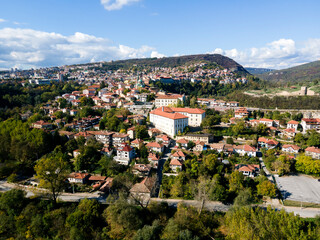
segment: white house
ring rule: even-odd
[[[235,152],[239,154],[240,156],[244,156],[246,154],[251,157],[256,157],[256,148],[253,147],[249,145],[237,145],[239,146],[234,145],[234,147],[233,147]]]
[[[320,149],[316,147],[312,146],[314,147],[309,147],[305,149],[305,155],[310,156],[315,159],[320,159]]]
[[[127,144],[126,143],[122,143],[117,149],[117,156],[114,157],[114,160],[120,164],[125,165],[129,165],[130,161],[135,157],[135,152],[133,148]]]
[[[283,152],[292,153],[298,154],[298,153],[300,149],[300,147],[296,145],[290,144],[286,144],[282,146],[282,150]]]
[[[287,129],[295,128],[293,129],[297,130],[299,123],[299,122],[292,120],[288,122],[287,125]]]
[[[320,125],[320,119],[308,118],[303,118],[301,121],[302,129],[303,127],[303,132],[306,132],[307,130],[318,129]]]

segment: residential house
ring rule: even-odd
[[[235,152],[239,154],[241,156],[247,155],[248,156],[252,157],[256,157],[256,152],[257,152],[256,148],[253,147],[249,145],[237,145],[239,146],[234,145],[233,147]]]
[[[308,118],[303,118],[301,121],[301,125],[303,129],[303,133],[304,132],[308,131],[306,130],[319,129],[320,125],[320,119]]]
[[[170,167],[173,172],[177,172],[178,170],[181,171],[182,169],[182,163],[178,160],[174,158],[175,159],[171,159],[170,163]]]
[[[235,109],[235,118],[243,118],[248,117],[249,113],[247,109],[243,107],[240,108],[239,107],[236,111]]]
[[[259,165],[251,164],[236,164],[235,167],[236,170],[240,172],[243,172],[241,173],[245,176],[251,177],[254,177],[258,175],[260,170],[260,166]]]
[[[133,148],[129,145],[126,143],[122,143],[118,146],[117,150],[117,154],[114,158],[114,160],[120,164],[124,165],[128,165],[135,156],[135,152]]]
[[[153,137],[157,137],[156,136],[162,133],[161,132],[159,129],[153,128],[151,129],[150,130],[149,128],[148,133],[151,138]]]
[[[158,157],[155,153],[151,153],[151,151],[148,156],[148,161],[149,161],[151,166],[156,169],[158,168],[160,157]]]
[[[284,145],[283,145],[281,150],[284,152],[296,154],[298,154],[299,150],[300,152],[300,147],[296,145],[290,144],[286,144]]]
[[[141,177],[145,177],[149,175],[152,168],[152,166],[148,164],[136,164],[133,166],[132,173]]]
[[[155,106],[156,108],[164,106],[170,106],[168,105],[174,106],[172,105],[177,105],[179,100],[182,102],[186,101],[185,100],[185,96],[184,95],[174,94],[158,93],[155,100]]]
[[[297,130],[299,123],[300,122],[292,120],[287,123],[287,128],[289,129],[293,128],[293,129]]]
[[[179,151],[175,151],[172,155],[171,153],[171,159],[176,159],[180,161],[185,161],[186,157],[184,153],[182,151],[178,150]]]
[[[139,149],[140,148],[140,144],[143,144],[144,142],[144,141],[140,139],[136,139],[131,142],[131,146]]]
[[[74,172],[70,174],[69,173],[67,180],[71,183],[78,183],[85,184],[88,179],[90,175],[91,174],[86,173],[82,173]]]
[[[161,143],[154,142],[150,142],[145,146],[151,151],[153,151],[162,153],[164,150],[164,145]]]
[[[306,156],[310,156],[315,159],[320,159],[320,149],[316,147],[312,146],[313,147],[309,147],[305,149],[305,154]]]
[[[187,139],[181,138],[180,139],[176,141],[176,146],[178,146],[179,148],[180,144],[182,148],[187,148],[188,142],[190,141],[185,140]]]
[[[188,133],[182,136],[176,136],[177,141],[178,140],[181,139],[184,139],[188,141],[201,141],[207,144],[212,143],[214,139],[214,135],[205,133],[201,134]]]
[[[121,145],[121,144],[129,141],[129,135],[127,134],[119,133],[115,133],[114,135],[113,133],[112,139],[113,145],[117,146]]]
[[[32,128],[43,129],[51,129],[53,128],[53,124],[51,123],[46,122],[42,120],[32,123]]]
[[[130,189],[130,193],[132,197],[136,200],[141,202],[143,204],[147,204],[152,196],[153,196],[155,189],[155,187],[156,179],[155,179],[151,177],[145,177],[143,181],[139,183],[137,183]]]
[[[264,138],[265,137],[259,137],[258,141],[258,145],[261,147],[266,147],[264,148],[270,149],[274,148],[278,146],[279,142],[276,141],[276,140]]]
[[[161,143],[165,145],[167,147],[170,145],[171,141],[171,140],[167,135],[163,134],[156,136],[155,141],[159,143]]]

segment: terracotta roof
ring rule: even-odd
[[[288,129],[283,130],[289,133],[295,133],[295,129],[293,128],[286,128]]]
[[[123,144],[116,149],[119,151],[124,151],[129,152],[133,150],[133,148],[127,144]]]
[[[262,142],[272,145],[277,145],[279,142],[276,141],[271,139],[272,140],[263,137],[259,137],[258,142]]]
[[[175,157],[185,157],[185,154],[181,151],[177,151],[173,153],[172,156]]]
[[[292,120],[287,123],[288,124],[299,124],[299,122],[297,121]]]
[[[188,118],[188,117],[180,113],[176,113],[166,112],[162,111],[161,108],[158,108],[150,112],[150,114],[153,114],[168,118],[176,120],[177,119],[184,119]]]
[[[185,139],[183,138],[178,140],[177,139],[176,143],[185,144],[186,144],[189,142]]]
[[[320,153],[320,149],[316,147],[312,146],[313,147],[309,147],[305,149],[305,152],[311,152],[316,153]]]
[[[259,119],[259,121],[269,122],[273,122],[273,120],[264,118],[260,118],[262,119]]]
[[[100,176],[92,175],[94,176],[90,176],[88,180],[91,181],[103,181],[108,177],[104,176]]]
[[[201,109],[197,108],[173,108],[175,107],[171,108],[174,112],[185,112],[191,114],[201,114],[205,113],[205,111]]]
[[[69,174],[68,178],[83,179],[87,177],[88,176],[90,175],[87,173],[78,173],[74,172],[70,174]]]
[[[165,145],[155,142],[149,142],[146,146],[146,147],[155,148],[161,148]]]
[[[182,163],[178,160],[174,158],[175,159],[171,159],[170,164],[170,165],[177,166],[182,166]]]
[[[157,155],[153,153],[149,153],[148,158],[149,162],[150,160],[153,161],[158,161],[159,160],[159,156],[158,158]]]
[[[290,144],[286,144],[281,147],[283,148],[291,148],[295,150],[300,150],[300,147],[296,145]]]

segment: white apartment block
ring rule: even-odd
[[[176,113],[171,110],[170,108],[166,107],[162,107],[154,110],[150,112],[150,121],[155,127],[156,128],[163,132],[167,134],[168,136],[173,137],[179,133],[179,131],[182,133],[185,127],[188,126],[188,117],[180,113]]]
[[[157,97],[155,100],[155,106],[156,108],[164,106],[173,105],[177,104],[179,99],[180,100],[183,102],[185,101],[185,97],[184,95],[176,94],[168,94],[162,93],[164,94],[159,93],[158,92]]]

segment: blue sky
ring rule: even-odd
[[[230,57],[245,66],[274,68],[281,69],[320,59],[320,16],[318,12],[320,8],[320,1],[312,0],[281,0],[275,1],[231,0],[225,1],[205,0],[53,0],[2,0],[0,11],[0,69],[5,69],[13,67],[23,68],[51,66],[98,61],[105,61],[141,57],[157,57],[207,53],[219,53]]]

